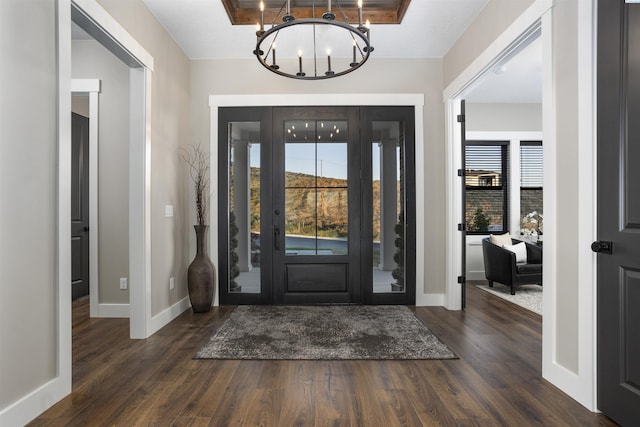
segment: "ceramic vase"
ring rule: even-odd
[[[195,313],[201,313],[210,311],[213,299],[213,295],[215,286],[215,269],[207,253],[206,246],[206,234],[208,226],[204,225],[194,225],[197,242],[197,252],[195,257],[188,268],[188,292],[192,308]]]

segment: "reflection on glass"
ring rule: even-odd
[[[257,293],[261,292],[260,269],[260,129],[260,122],[234,122],[229,124],[228,132],[229,156],[229,229],[228,280],[229,292]]]
[[[348,160],[347,121],[295,120],[285,122],[285,234],[287,255],[334,255],[347,253],[348,229]]]
[[[404,139],[402,123],[393,121],[372,122],[374,139],[372,143],[372,209],[373,215],[372,228],[373,284],[374,293],[405,292],[405,283],[404,276],[405,266],[404,259],[405,243],[404,234],[405,230],[404,209],[404,158],[403,151]]]
[[[286,144],[285,165],[285,187],[301,187],[310,188],[315,186],[315,161],[316,155],[314,142],[308,143],[294,143],[290,142]]]

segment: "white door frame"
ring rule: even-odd
[[[459,113],[459,102],[479,78],[522,40],[530,32],[538,27],[541,31],[543,47],[543,113],[545,241],[543,281],[544,285],[543,308],[543,338],[542,371],[545,378],[590,410],[596,410],[596,386],[595,267],[588,247],[595,234],[595,102],[594,63],[595,17],[594,6],[597,0],[578,2],[578,31],[580,72],[577,77],[580,95],[578,117],[580,122],[590,124],[579,127],[580,150],[579,155],[580,194],[586,196],[580,198],[580,229],[586,232],[576,238],[580,249],[578,278],[580,285],[578,322],[579,336],[579,372],[573,372],[557,363],[557,298],[556,267],[557,255],[556,168],[557,155],[554,68],[553,0],[537,0],[444,90],[447,147],[446,178],[447,199],[446,204],[447,214],[446,285],[445,306],[449,309],[460,310],[461,290],[457,282],[461,266],[461,245],[456,226],[462,219],[461,190],[458,184],[456,170],[462,167],[460,152],[461,136],[456,117]]]
[[[209,95],[210,117],[210,167],[211,185],[214,190],[211,200],[210,219],[210,224],[218,224],[218,195],[217,191],[218,159],[218,109],[224,107],[279,106],[351,106],[355,105],[364,106],[373,105],[396,106],[413,106],[415,115],[415,157],[416,161],[415,178],[418,186],[424,182],[424,108],[424,94],[266,94],[262,95]],[[416,306],[443,305],[441,295],[426,294],[424,290],[424,263],[419,261],[424,259],[425,248],[423,239],[417,238],[416,243]],[[424,192],[416,191],[416,236],[424,236],[425,219]],[[209,242],[211,257],[217,265],[219,253],[217,227],[211,227]],[[215,293],[213,305],[219,305],[219,291]]]
[[[150,148],[151,76],[153,68],[153,57],[110,15],[97,2],[89,0],[58,0],[62,3],[70,1],[71,19],[130,67],[130,84],[129,99],[130,117],[129,140],[129,284],[130,293],[129,310],[131,338],[146,338],[151,334],[149,325],[151,320],[150,225]],[[61,43],[59,51],[60,56],[67,45]],[[68,78],[64,74],[61,79]]]

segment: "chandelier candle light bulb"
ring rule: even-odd
[[[279,67],[276,63],[276,46],[275,41],[272,45],[272,65],[270,66],[271,68],[276,70],[280,68]]]
[[[363,13],[362,10],[363,3],[362,0],[358,0],[358,12],[359,22],[359,26],[362,26]]]
[[[325,74],[325,75],[330,76],[334,74],[334,73],[331,69],[331,58],[330,53],[331,55],[331,50],[328,49],[327,52],[328,70]]]
[[[302,52],[300,49],[298,52],[299,71],[296,75],[299,77],[303,77],[307,74],[303,72],[302,63]]]
[[[356,61],[356,48],[357,44],[355,38],[353,41],[353,48],[352,46],[353,54],[352,63],[349,65],[352,67],[356,67],[354,66],[358,65]]]
[[[260,3],[260,31],[264,31],[264,3],[262,0]]]
[[[367,38],[369,41],[369,43],[371,39],[370,34],[370,22],[367,18],[365,26],[367,30]]]

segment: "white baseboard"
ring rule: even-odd
[[[22,426],[33,420],[67,395],[71,393],[71,383],[64,381],[59,377],[57,377],[7,407],[0,410],[0,426],[16,427]]]
[[[184,298],[155,316],[152,317],[149,326],[149,335],[153,334],[169,323],[185,311],[191,307],[190,302],[188,297]]]
[[[468,271],[467,273],[466,280],[472,280],[476,281],[481,280],[486,280],[486,278],[484,270],[480,271]]]
[[[548,381],[589,410],[593,412],[597,412],[597,406],[593,391],[596,385],[590,382],[595,376],[590,376],[584,375],[580,376],[560,365],[554,361],[547,363],[543,363],[543,372],[542,377]]]
[[[444,306],[445,298],[445,294],[416,294],[416,306]]]
[[[98,312],[96,317],[107,318],[130,318],[130,304],[98,304]]]

